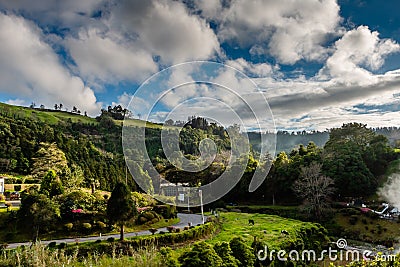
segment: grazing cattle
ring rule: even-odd
[[[285,236],[289,235],[289,232],[285,230],[281,230],[281,235],[287,235]]]
[[[254,225],[255,223],[253,219],[249,219],[248,222],[249,225]]]

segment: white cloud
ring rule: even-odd
[[[242,48],[249,48],[254,52],[259,53],[264,48],[281,63],[288,64],[293,64],[301,59],[312,60],[321,60],[326,58],[328,50],[322,46],[331,35],[337,35],[338,27],[340,20],[339,11],[339,7],[335,0],[301,0],[295,1],[285,0],[281,1],[267,0],[257,0],[253,1],[232,1],[228,7],[217,13],[210,12],[211,6],[217,6],[217,10],[222,7],[218,6],[219,2],[215,1],[211,4],[205,5],[202,1],[198,6],[199,9],[204,8],[203,15],[209,19],[219,22],[218,35],[221,41],[237,42]]]
[[[27,102],[25,100],[21,99],[17,99],[19,98],[15,99],[11,99],[7,101],[6,102],[6,103],[11,105],[22,106],[27,105]]]
[[[65,42],[74,60],[78,67],[80,75],[92,83],[98,83],[102,84],[107,83],[117,83],[120,81],[140,81],[148,77],[150,74],[155,72],[158,68],[150,53],[142,49],[135,49],[134,45],[127,42],[120,42],[113,40],[110,36],[104,35],[98,30],[92,28],[88,30],[82,30],[79,34],[78,38],[68,37]]]
[[[244,73],[244,74],[259,78],[263,77],[272,76],[274,69],[276,72],[277,68],[278,67],[272,67],[270,64],[266,63],[259,63],[255,64],[247,61],[242,58],[238,58],[240,59],[226,61],[225,64],[234,68]]]
[[[335,52],[328,59],[324,68],[320,70],[319,76],[320,78],[331,79],[336,82],[351,84],[365,85],[375,83],[378,81],[378,77],[374,75],[366,69],[377,70],[383,65],[385,57],[389,54],[400,51],[400,45],[389,39],[379,39],[379,35],[377,31],[371,32],[367,26],[361,26],[356,29],[349,31],[340,39],[335,44]]]
[[[59,1],[49,0],[37,0],[33,1],[27,0],[10,1],[6,0],[0,0],[0,7],[17,13],[23,14],[23,16],[33,20],[38,21],[40,25],[46,28],[56,25],[61,29],[70,28],[76,28],[89,23],[93,22],[92,16],[95,11],[100,11],[105,1],[93,0],[87,0],[83,1],[79,0]]]
[[[99,109],[99,103],[97,103],[93,90],[85,86],[82,80],[78,77],[71,75],[69,71],[61,64],[57,55],[48,44],[42,40],[42,34],[41,30],[31,23],[20,17],[0,13],[0,78],[1,82],[0,87],[1,92],[11,93],[16,97],[21,98],[51,107],[56,103],[62,102],[65,106],[75,106],[92,114],[96,114]]]
[[[118,30],[135,39],[138,45],[145,48],[154,54],[160,56],[162,61],[166,64],[177,63],[193,60],[208,59],[214,56],[219,50],[219,44],[216,36],[205,20],[197,16],[190,14],[185,5],[177,1],[158,0],[144,1],[134,0],[136,1],[123,1],[116,6],[112,11],[110,21],[113,28]]]

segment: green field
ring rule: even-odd
[[[97,124],[96,119],[89,117],[85,116],[64,111],[54,111],[35,109],[25,107],[8,105],[0,102],[0,113],[5,113],[9,115],[12,115],[18,118],[29,118],[35,120],[44,122],[50,124],[56,124],[63,121],[71,120],[72,122],[91,123]]]
[[[251,244],[255,236],[258,241],[267,243],[270,247],[281,247],[290,242],[297,242],[296,240],[301,235],[304,230],[309,229],[316,233],[320,230],[322,235],[326,234],[325,229],[317,224],[290,219],[280,217],[275,215],[239,213],[231,212],[224,213],[221,213],[222,227],[221,232],[208,242],[213,243],[220,241],[229,241],[234,237],[239,236],[243,238]],[[288,236],[280,234],[283,229],[289,232]],[[249,219],[254,220],[255,225],[249,225]]]

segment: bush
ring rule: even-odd
[[[107,238],[107,241],[110,242],[114,242],[115,240],[115,238],[114,237],[111,237]]]
[[[67,247],[67,243],[63,242],[58,245],[58,249],[65,249]]]
[[[154,228],[150,228],[152,229],[149,229],[150,233],[152,233],[153,236],[158,230]]]
[[[183,266],[188,267],[209,266],[213,266],[217,267],[222,266],[222,260],[215,251],[210,245],[204,242],[195,243],[190,251],[184,253],[179,257],[179,261]]]
[[[99,230],[103,230],[107,228],[107,226],[104,222],[100,221],[96,221],[98,222],[96,223]]]
[[[153,208],[153,209],[156,213],[161,215],[162,217],[166,219],[177,218],[177,211],[175,206],[165,205],[158,205]]]
[[[92,227],[93,226],[89,223],[82,223],[81,228],[85,233],[91,232],[90,231]]]
[[[167,228],[168,232],[172,233],[173,231],[174,233],[175,227],[173,226],[168,226]]]
[[[72,230],[74,225],[72,224],[74,223],[65,223],[67,224],[63,224],[65,225],[63,226],[66,231],[71,231]]]
[[[101,243],[102,241],[103,240],[99,239],[94,242],[96,243]]]
[[[229,244],[235,258],[239,260],[241,264],[239,265],[245,267],[249,267],[254,266],[255,260],[255,256],[252,251],[251,247],[247,245],[243,239],[239,237],[236,237],[231,240]]]
[[[57,244],[55,241],[53,241],[49,243],[48,246],[50,248],[55,248]]]
[[[240,264],[239,260],[235,258],[231,249],[228,242],[223,242],[221,243],[217,243],[214,245],[214,249],[216,252],[221,258],[223,262],[223,266],[236,267],[238,267]]]
[[[172,249],[168,247],[165,247],[160,249],[160,253],[162,258],[162,266],[169,267],[174,267],[179,266],[178,258],[174,257]]]

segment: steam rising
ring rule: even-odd
[[[400,174],[392,174],[388,179],[388,180],[383,187],[379,190],[378,194],[390,204],[398,208],[400,208]]]

